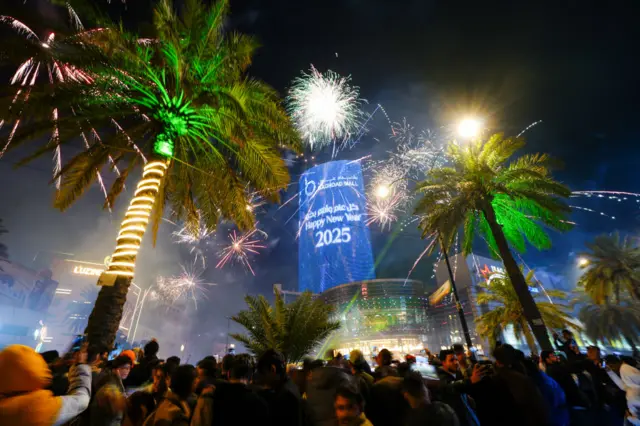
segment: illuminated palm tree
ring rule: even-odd
[[[426,179],[417,186],[417,190],[422,196],[415,213],[421,217],[420,225],[424,237],[441,235],[445,246],[451,246],[459,229],[463,228],[462,250],[465,255],[470,253],[477,232],[483,237],[494,256],[500,257],[521,304],[526,318],[540,347],[544,350],[553,350],[543,319],[529,290],[525,279],[512,253],[511,248],[524,252],[527,242],[540,250],[551,247],[551,241],[545,229],[568,230],[571,226],[567,219],[570,209],[564,199],[570,195],[570,189],[553,179],[550,172],[551,160],[546,154],[529,154],[514,158],[516,152],[524,146],[523,138],[504,138],[502,134],[495,134],[485,141],[472,142],[463,146],[450,144],[447,151],[449,165],[431,169]]]
[[[280,292],[276,292],[276,298],[273,308],[263,296],[255,297],[247,295],[245,299],[249,309],[239,313],[230,319],[246,328],[247,334],[231,334],[230,336],[244,344],[248,351],[257,357],[269,349],[275,349],[283,353],[286,363],[294,363],[298,362],[326,339],[333,332],[340,328],[340,322],[329,320],[333,308],[322,300],[314,298],[310,291],[305,291],[293,302],[286,305]]]
[[[536,343],[518,296],[508,276],[500,277],[495,276],[488,282],[477,285],[480,289],[477,298],[477,303],[481,305],[490,305],[490,311],[476,318],[477,331],[481,337],[489,339],[490,345],[494,347],[499,336],[508,326],[512,326],[515,337],[520,339],[523,335],[532,353],[538,353]],[[546,325],[554,329],[563,328],[570,323],[575,329],[576,325],[572,323],[570,309],[565,304],[539,300],[539,292],[534,298],[537,307]],[[566,293],[558,290],[547,290],[545,296],[561,300],[566,298]],[[528,288],[539,288],[534,280],[534,271],[530,270],[525,278]]]
[[[212,230],[222,217],[234,221],[240,228],[249,229],[254,225],[254,215],[248,206],[247,186],[270,201],[277,201],[280,190],[286,188],[290,177],[279,150],[284,147],[297,147],[298,138],[274,90],[260,81],[247,77],[245,73],[257,45],[253,38],[225,31],[223,25],[228,12],[228,0],[220,0],[207,7],[197,0],[186,0],[179,15],[170,0],[161,0],[154,12],[155,39],[142,39],[123,30],[121,26],[108,23],[99,29],[57,42],[49,47],[61,62],[84,70],[91,79],[90,84],[69,80],[55,85],[33,84],[28,101],[4,99],[0,106],[8,123],[21,119],[28,121],[15,132],[11,147],[20,146],[57,127],[58,136],[35,150],[31,158],[50,152],[92,129],[109,129],[100,137],[94,137],[88,149],[67,161],[60,170],[61,183],[54,206],[64,211],[81,196],[96,179],[97,171],[114,164],[120,167],[120,174],[108,192],[108,204],[112,204],[124,188],[128,177],[142,165],[142,178],[138,183],[116,240],[116,247],[108,267],[99,280],[102,287],[86,328],[90,343],[112,344],[120,322],[127,293],[134,274],[136,257],[148,223],[153,222],[154,238],[167,203],[176,218],[195,228],[202,221]],[[60,116],[54,124],[50,113],[52,103],[61,109],[72,109],[74,113]]]
[[[585,260],[579,266],[585,270],[578,283],[596,304],[606,304],[611,298],[615,298],[616,303],[621,300],[621,293],[627,292],[633,299],[640,300],[640,247],[628,237],[621,238],[618,233],[598,235],[593,242],[585,243],[589,251],[581,254],[581,259]]]
[[[635,352],[640,341],[640,302],[633,300],[627,299],[615,304],[606,303],[602,304],[590,303],[588,302],[582,306],[579,312],[579,319],[584,325],[584,329],[587,336],[594,341],[601,341],[610,344],[616,341],[624,340]]]

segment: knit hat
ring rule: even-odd
[[[10,345],[0,352],[0,387],[0,394],[9,394],[21,392],[29,392],[44,388],[50,383],[52,376],[50,371],[44,359],[29,346],[17,345]]]
[[[135,352],[132,350],[125,350],[120,353],[119,357],[122,356],[127,356],[131,361],[132,366],[135,365],[136,360],[137,358]]]

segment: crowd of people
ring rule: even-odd
[[[558,351],[544,351],[538,356],[529,356],[507,344],[498,344],[492,354],[493,360],[477,360],[459,344],[435,354],[426,351],[430,364],[437,369],[437,380],[426,378],[416,369],[416,358],[408,354],[403,361],[394,359],[389,349],[380,350],[370,364],[360,351],[354,350],[346,357],[330,352],[325,360],[305,360],[302,367],[286,365],[284,356],[275,350],[268,350],[256,359],[246,354],[228,354],[219,361],[210,355],[195,365],[182,364],[178,357],[158,359],[159,345],[156,340],[149,341],[142,350],[125,350],[109,361],[107,348],[83,346],[61,358],[51,352],[39,354],[27,346],[11,345],[0,352],[0,424],[4,425],[195,426],[255,425],[280,426],[500,426],[504,425],[543,426],[609,426],[640,425],[640,373],[634,359],[609,355],[603,358],[598,347],[591,346],[582,355],[570,332],[565,330],[563,337],[555,336]]]

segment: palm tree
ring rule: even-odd
[[[90,343],[112,344],[121,318],[129,286],[134,275],[136,257],[148,223],[152,221],[154,238],[167,203],[177,220],[182,220],[195,229],[201,220],[213,229],[222,217],[234,222],[243,230],[254,226],[254,215],[248,205],[247,187],[275,203],[289,180],[288,170],[280,154],[282,147],[297,147],[299,139],[274,90],[264,83],[245,75],[257,45],[253,38],[225,31],[223,27],[228,11],[228,0],[219,0],[207,7],[198,0],[186,0],[179,15],[170,0],[160,0],[154,11],[155,39],[142,39],[113,23],[47,45],[60,64],[82,70],[91,78],[89,83],[70,79],[54,84],[33,84],[27,97],[4,99],[0,108],[8,124],[24,118],[27,122],[14,133],[11,149],[55,129],[51,139],[32,153],[26,161],[52,151],[78,137],[88,141],[89,148],[68,161],[54,178],[61,177],[61,185],[54,202],[54,206],[64,211],[86,191],[105,167],[120,167],[120,174],[109,190],[107,203],[111,204],[122,192],[128,177],[141,165],[143,170],[118,235],[111,263],[98,281],[102,287],[86,329]],[[61,112],[55,118],[50,115],[52,104]]]
[[[586,261],[581,263],[580,267],[586,270],[580,278],[578,283],[596,304],[606,304],[613,296],[617,302],[621,300],[621,293],[626,292],[636,300],[640,300],[640,248],[628,237],[623,238],[617,233],[599,235],[593,241],[585,244],[590,251],[580,254]]]
[[[536,343],[519,298],[508,276],[494,277],[489,281],[478,285],[480,289],[476,301],[482,305],[495,304],[499,306],[490,306],[491,311],[481,315],[476,320],[476,325],[479,335],[490,340],[490,346],[494,347],[501,332],[508,326],[512,326],[515,337],[520,339],[523,335],[532,353],[538,353]],[[549,301],[536,300],[535,302],[545,324],[552,328],[563,328],[570,323],[575,329],[576,325],[572,323],[570,311],[566,305]],[[551,298],[564,299],[567,294],[558,290],[547,290],[546,295]],[[534,282],[534,271],[530,270],[525,278],[528,288],[536,288],[538,284]],[[538,298],[539,293],[534,296],[534,300]]]
[[[450,247],[459,228],[463,227],[462,251],[466,255],[471,252],[476,232],[480,233],[486,241],[493,255],[500,257],[521,304],[526,318],[540,347],[547,350],[552,350],[544,321],[528,288],[526,281],[511,251],[511,246],[521,252],[525,250],[527,242],[539,249],[550,248],[551,242],[545,229],[568,230],[571,226],[567,219],[570,209],[564,199],[570,195],[570,189],[551,178],[551,159],[546,154],[529,154],[513,158],[517,151],[525,145],[521,137],[504,138],[502,134],[493,134],[488,140],[473,142],[463,147],[453,143],[448,146],[448,158],[450,165],[431,169],[424,181],[418,184],[417,191],[423,195],[416,208],[416,214],[421,216],[420,226],[424,237],[440,235],[445,245]]]
[[[640,341],[640,302],[628,299],[615,304],[607,303],[603,304],[587,303],[582,306],[579,311],[579,319],[584,325],[585,332],[590,339],[594,341],[601,341],[611,344],[615,341],[621,340],[625,340],[633,350],[635,352]]]
[[[233,338],[243,343],[252,354],[258,357],[268,349],[275,349],[283,353],[287,363],[296,363],[308,354],[332,333],[340,328],[340,323],[329,318],[333,308],[319,299],[314,298],[311,292],[307,291],[301,294],[294,302],[286,304],[280,292],[277,291],[273,308],[263,296],[255,297],[248,295],[244,297],[249,309],[239,313],[230,319],[246,328],[247,334],[230,334]]]

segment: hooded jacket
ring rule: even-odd
[[[42,426],[61,425],[74,418],[85,410],[89,403],[91,392],[91,371],[89,365],[77,365],[72,367],[69,372],[69,389],[66,396],[55,397],[51,391],[44,389],[50,383],[52,376],[50,370],[42,357],[31,348],[23,345],[11,345],[0,352],[0,417],[2,424],[28,426]]]

